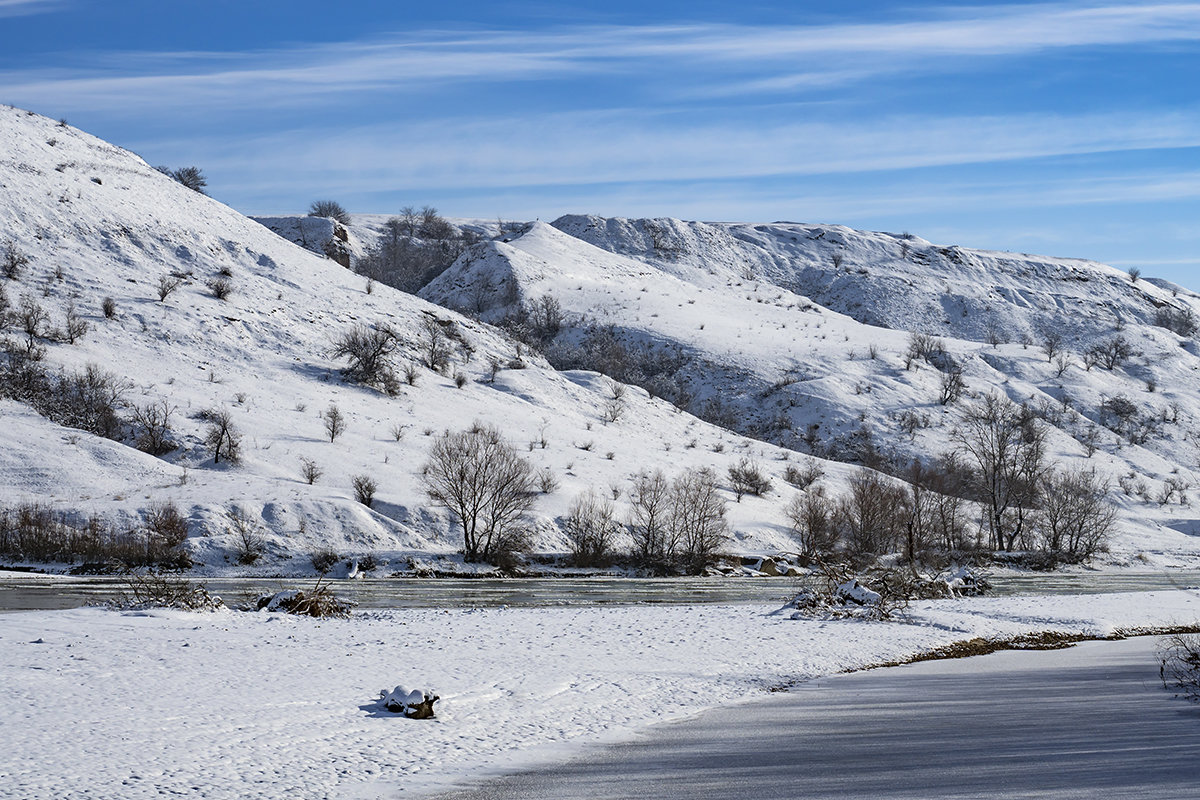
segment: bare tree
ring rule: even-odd
[[[440,372],[448,365],[452,352],[445,329],[440,321],[431,315],[427,315],[422,318],[421,324],[423,332],[422,348],[426,365],[429,369]]]
[[[8,239],[5,244],[3,252],[0,256],[0,267],[3,271],[5,277],[10,280],[18,280],[22,272],[29,263],[29,259],[12,239]]]
[[[309,485],[313,485],[323,474],[323,470],[319,467],[315,461],[305,458],[301,458],[301,474],[304,479]]]
[[[1086,354],[1089,364],[1098,364],[1107,370],[1111,371],[1125,363],[1133,354],[1133,348],[1123,335],[1117,335],[1109,339],[1098,343],[1089,348]]]
[[[707,468],[688,470],[676,477],[671,486],[671,526],[680,544],[687,567],[694,572],[700,572],[708,561],[727,540],[728,529],[725,501],[720,495],[715,472]]]
[[[346,422],[345,417],[340,410],[335,404],[331,404],[323,414],[324,429],[331,443],[341,434],[346,430]]]
[[[368,508],[372,507],[373,499],[377,489],[377,483],[370,475],[364,474],[359,474],[352,477],[352,484],[355,494],[356,500]]]
[[[255,521],[241,508],[237,506],[231,506],[227,511],[228,529],[234,538],[234,551],[238,558],[239,563],[248,565],[257,562],[265,552],[265,545],[259,524]]]
[[[70,344],[75,344],[77,340],[83,337],[89,329],[89,324],[79,314],[74,302],[69,300],[65,313],[66,317],[63,335]]]
[[[206,194],[205,189],[207,185],[207,179],[200,168],[193,166],[188,166],[172,170],[166,170],[163,168],[159,168],[175,180],[188,188],[201,194]]]
[[[1097,476],[1095,469],[1049,469],[1041,478],[1042,505],[1036,521],[1040,548],[1066,557],[1072,561],[1086,560],[1104,549],[1116,519],[1116,510],[1109,500],[1109,484]]]
[[[992,393],[964,412],[961,425],[950,435],[974,469],[974,488],[986,507],[992,548],[1011,551],[1025,533],[1030,512],[1036,504],[1039,479],[1044,469],[1044,433],[1036,419],[1027,409],[996,393]]]
[[[172,275],[164,275],[159,277],[156,289],[160,301],[164,301],[168,296],[179,288],[183,282],[183,277]]]
[[[838,524],[844,529],[847,548],[851,555],[861,557],[877,555],[892,551],[898,545],[902,522],[905,518],[906,492],[888,478],[874,470],[862,466],[849,480],[850,493],[839,501],[836,513]]]
[[[670,524],[670,483],[661,471],[635,475],[630,493],[630,510],[627,524],[634,542],[635,556],[645,565],[662,567],[674,560],[678,543],[675,539]]]
[[[944,406],[957,402],[961,397],[966,387],[963,377],[963,369],[957,365],[953,365],[940,374],[938,403]]]
[[[231,464],[237,464],[240,460],[240,451],[241,435],[233,421],[231,412],[223,407],[218,407],[205,412],[208,425],[204,435],[204,442],[213,456],[214,464],[220,463],[222,456]]]
[[[1046,357],[1048,362],[1051,362],[1062,350],[1063,339],[1062,334],[1055,330],[1051,330],[1043,333],[1041,350]]]
[[[491,561],[511,550],[523,538],[522,519],[534,504],[535,490],[532,466],[516,452],[497,429],[477,423],[469,429],[458,432],[446,432],[435,440],[423,470],[423,480],[430,499],[447,507],[463,528],[466,561]]]
[[[594,566],[603,565],[608,557],[619,529],[614,517],[614,508],[611,501],[596,494],[594,490],[588,490],[575,498],[564,521],[564,531],[572,550],[572,559],[577,566]]]
[[[830,558],[837,541],[837,533],[832,520],[833,506],[823,492],[811,491],[796,494],[785,508],[785,514],[790,524],[792,538],[796,541],[802,556],[813,559],[826,560]]]
[[[307,216],[327,218],[335,221],[344,225],[349,225],[351,221],[350,215],[342,205],[336,201],[332,200],[317,200],[312,203]]]

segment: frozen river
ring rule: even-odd
[[[933,662],[818,679],[785,694],[709,712],[689,721],[652,727],[634,742],[590,749],[559,765],[489,781],[476,788],[438,797],[457,800],[609,800],[666,797],[694,800],[826,800],[962,798],[1071,800],[1106,796],[1126,800],[1190,800],[1200,795],[1200,707],[1171,696],[1158,682],[1153,638],[1087,643],[1069,649],[1049,652],[1010,651],[971,659]]]

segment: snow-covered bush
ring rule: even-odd
[[[308,616],[319,618],[348,617],[354,604],[335,595],[329,586],[319,580],[311,590],[284,590],[260,595],[255,602],[255,608],[260,611],[277,612],[281,611],[290,614]]]
[[[172,608],[190,611],[214,611],[224,606],[220,597],[211,595],[203,584],[194,583],[181,577],[147,571],[131,573],[127,578],[125,590],[112,602],[111,606],[122,609]]]
[[[425,719],[434,717],[433,704],[441,698],[430,689],[408,691],[401,685],[390,691],[386,690],[380,690],[380,705],[394,713],[400,713],[411,719]]]

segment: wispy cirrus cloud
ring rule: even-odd
[[[854,82],[918,65],[923,69],[955,69],[954,59],[1035,54],[1052,49],[1140,45],[1200,40],[1200,3],[1128,4],[1110,5],[1018,5],[930,11],[925,19],[858,24],[754,26],[721,24],[570,27],[538,31],[484,30],[427,30],[356,41],[247,52],[128,53],[103,55],[73,70],[12,70],[0,76],[7,102],[51,105],[76,109],[197,107],[238,109],[267,106],[300,106],[354,93],[387,91],[401,93],[428,90],[431,84],[561,79],[578,74],[629,75],[648,82],[686,76],[690,95],[736,91],[785,92]],[[0,0],[0,9],[43,8],[53,0]]]
[[[61,8],[64,4],[64,0],[0,0],[0,17],[22,16],[49,12]]]
[[[217,143],[200,139],[155,145],[192,153],[210,167],[248,182],[292,180],[310,185],[330,183],[440,189],[738,179],[840,174],[1007,162],[1072,155],[1200,147],[1200,109],[1151,113],[1045,114],[954,117],[902,116],[851,123],[704,121],[691,116],[630,110],[451,119],[318,131],[305,130]]]

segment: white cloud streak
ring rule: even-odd
[[[0,18],[7,17],[23,16],[50,12],[62,6],[64,0],[0,0]]]
[[[1200,112],[1063,115],[1036,114],[988,117],[901,117],[850,124],[734,122],[698,122],[695,118],[632,112],[543,114],[487,119],[448,119],[343,130],[299,131],[232,142],[193,141],[172,144],[168,150],[193,153],[211,169],[244,176],[247,183],[293,175],[311,185],[339,175],[361,188],[368,184],[442,190],[706,180],[729,180],[880,171],[1005,162],[1078,154],[1200,147]],[[164,149],[162,144],[143,143],[134,149]]]
[[[946,59],[1025,55],[1063,48],[1127,46],[1200,40],[1200,3],[1151,4],[1114,5],[1025,5],[963,8],[936,18],[917,21],[813,26],[751,26],[723,25],[582,27],[536,32],[495,31],[469,32],[426,31],[367,41],[249,53],[142,53],[105,57],[89,69],[68,71],[12,71],[0,75],[6,102],[87,110],[111,108],[221,107],[231,109],[324,102],[331,94],[419,90],[440,82],[489,82],[561,78],[573,74],[623,73],[649,75],[680,69],[711,76],[719,67],[739,73],[736,91],[781,92],[857,81],[918,63],[928,70]],[[37,8],[48,4],[39,0],[0,0],[0,9]],[[715,80],[709,91],[717,94],[732,91]]]

